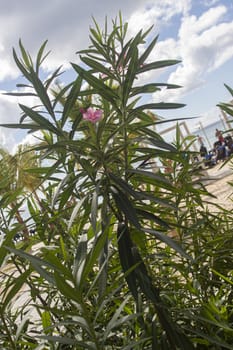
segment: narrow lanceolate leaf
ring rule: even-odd
[[[151,70],[162,68],[177,64],[181,62],[180,60],[160,60],[162,61],[157,61],[147,64],[140,66],[137,71],[137,74],[145,72]]]
[[[145,232],[149,233],[154,236],[158,239],[166,244],[176,251],[185,258],[191,260],[192,260],[192,257],[188,255],[179,243],[178,243],[168,236],[156,230],[148,228],[142,228],[144,227],[140,228]]]
[[[1,244],[0,249],[0,266],[1,268],[3,264],[6,257],[9,252],[7,248],[5,247],[13,247],[14,245],[14,237],[18,232],[18,227],[15,228],[8,231],[7,229],[5,237]],[[1,223],[2,227],[1,228],[3,232],[3,223]],[[2,208],[4,207],[2,206],[1,206]]]
[[[44,117],[40,114],[32,109],[24,105],[20,104],[19,105],[20,107],[26,115],[32,119],[42,130],[47,130],[52,132],[58,135],[60,135],[62,134],[60,130],[57,128]]]
[[[32,63],[31,57],[30,56],[26,51],[24,48],[24,47],[21,40],[19,40],[19,45],[22,57],[24,62],[28,69],[29,69]]]
[[[54,274],[55,282],[58,289],[62,294],[64,296],[69,300],[79,303],[81,302],[78,290],[74,287],[67,283],[63,276],[59,273],[55,271]]]
[[[230,93],[233,98],[233,90],[229,85],[225,84],[224,85]]]
[[[81,60],[87,65],[94,70],[95,70],[95,72],[104,74],[110,79],[116,80],[115,79],[115,77],[113,73],[111,73],[110,69],[105,67],[105,66],[99,63],[95,60],[90,58],[81,56]]]
[[[151,84],[147,84],[143,86],[137,86],[132,88],[131,90],[130,97],[132,97],[139,94],[148,93],[152,93],[156,91],[160,90],[160,89],[157,85],[156,83],[149,83]]]
[[[26,92],[25,93],[21,92],[8,92],[6,93],[2,93],[3,95],[14,96],[31,96],[35,97],[38,96],[34,93]]]
[[[112,195],[115,201],[117,207],[120,212],[124,214],[127,219],[137,228],[140,229],[140,224],[138,220],[136,211],[134,207],[131,202],[125,194],[126,193],[122,192],[119,188],[112,188]]]
[[[151,171],[142,170],[136,169],[130,169],[128,172],[128,173],[133,174],[137,174],[143,176],[141,177],[146,177],[150,178],[159,182],[161,182],[165,184],[172,185],[170,181],[165,177],[159,174],[154,173]]]
[[[1,304],[2,311],[3,310],[4,310],[10,302],[14,302],[15,298],[17,298],[17,295],[20,290],[27,279],[31,273],[31,269],[30,269],[20,274],[20,276],[14,279],[14,281],[13,285],[11,289],[8,287],[7,295],[6,296]]]
[[[31,81],[29,72],[28,71],[19,59],[16,53],[15,49],[13,49],[13,56],[16,64],[24,76],[27,80]]]
[[[96,189],[93,194],[92,198],[91,207],[91,224],[94,232],[96,232],[96,227],[98,211],[98,189]]]
[[[75,256],[73,270],[73,274],[75,277],[75,279],[78,272],[78,271],[81,267],[87,256],[87,245],[88,243],[87,234],[82,234],[79,240]],[[78,282],[77,285],[79,284]]]
[[[40,66],[44,59],[49,53],[49,51],[44,57],[43,55],[45,47],[48,41],[47,39],[41,46],[37,54],[36,63],[36,73],[38,74]]]
[[[91,272],[93,268],[93,266],[97,263],[105,245],[108,233],[108,230],[106,230],[99,235],[95,239],[92,249],[89,251],[87,255],[83,256],[84,259],[78,264],[81,264],[79,268],[77,269],[78,265],[76,268],[76,274],[75,278],[78,289],[81,293],[83,287],[86,283],[87,277]]]
[[[75,340],[72,338],[64,337],[60,336],[56,336],[44,335],[46,336],[41,335],[43,336],[38,336],[35,338],[47,340],[49,342],[68,345],[76,346],[78,343],[79,342]],[[94,350],[92,348],[88,348],[88,346],[87,345],[86,349],[90,349]],[[81,348],[82,350],[82,347]]]
[[[78,77],[73,84],[73,85],[66,99],[62,115],[62,126],[64,125],[68,117],[74,108],[76,103],[77,103],[77,99],[80,93],[80,91],[82,84],[82,78],[80,77]]]
[[[13,249],[15,248],[6,247],[9,251],[27,260],[32,264],[35,269],[41,276],[42,277],[46,279],[49,283],[54,284],[54,280],[52,274],[47,272],[42,266],[45,266],[53,269],[53,271],[57,267],[48,262],[41,259],[40,258],[33,255],[31,255],[21,250]]]
[[[131,58],[130,61],[126,75],[125,80],[123,84],[123,103],[126,104],[135,78],[138,65],[138,50],[136,46],[132,52]]]
[[[118,185],[123,191],[125,193],[135,198],[139,197],[137,195],[138,192],[134,190],[134,188],[128,183],[126,181],[112,173],[109,173],[109,177],[114,181],[114,183]]]
[[[1,127],[22,129],[37,131],[35,130],[41,130],[41,127],[37,124],[27,123],[21,124],[17,124],[11,123],[13,124],[9,124],[5,123],[7,124],[0,124]]]
[[[129,48],[126,55],[125,60],[126,63],[130,61],[131,57],[135,55],[135,50],[138,51],[138,45],[142,43],[142,31],[141,29],[132,41],[129,46]]]
[[[78,72],[80,76],[88,82],[96,91],[98,93],[104,98],[110,102],[116,107],[117,107],[116,102],[117,97],[118,99],[118,95],[109,87],[101,80],[97,78],[89,72],[84,70],[83,68],[75,64],[72,64],[73,68]]]
[[[79,211],[82,207],[84,203],[87,198],[87,196],[83,197],[80,201],[78,201],[73,210],[68,224],[68,231],[70,230],[73,224],[73,223],[77,216]]]
[[[43,329],[46,334],[50,333],[51,331],[52,322],[50,313],[48,312],[50,311],[43,311],[41,317]]]
[[[44,83],[44,86],[46,90],[47,92],[47,90],[50,86],[51,84],[54,80],[55,79],[63,73],[61,72],[60,71],[62,67],[63,66],[59,66],[46,80]]]
[[[139,111],[147,109],[174,109],[181,108],[185,106],[185,104],[179,103],[169,103],[161,102],[159,103],[153,103],[142,105],[134,109],[133,112]]]
[[[61,194],[61,192],[69,180],[71,176],[70,174],[67,174],[60,182],[56,189],[52,198],[52,201],[51,204],[53,208],[55,206],[58,199]]]
[[[134,271],[136,266],[135,265],[133,257],[132,252],[133,245],[130,236],[128,228],[124,223],[119,223],[117,229],[118,246],[119,256],[123,272],[124,272],[126,281],[127,281],[128,286],[131,293],[135,299],[136,301],[138,298],[138,289],[136,276]]]
[[[21,335],[24,335],[26,333],[27,327],[30,321],[30,317],[28,313],[26,313],[26,314],[20,322],[17,327],[17,330],[15,336],[15,340],[17,343]]]
[[[39,98],[48,112],[52,117],[55,121],[55,117],[53,109],[47,91],[39,78],[32,68],[30,70],[30,80]]]
[[[126,305],[129,300],[129,297],[126,297],[116,310],[111,319],[108,323],[104,333],[104,342],[103,342],[104,344],[107,338],[108,338],[109,334],[114,328],[118,327],[124,323],[120,321],[122,320],[121,319],[125,321],[133,316],[136,318],[137,317],[135,314],[126,316],[126,319],[122,316],[121,315]]]
[[[223,103],[216,105],[219,107],[228,114],[233,117],[233,106],[229,104]]]
[[[139,65],[141,66],[146,60],[149,56],[153,49],[158,39],[158,35],[157,35],[148,46],[142,55],[140,56],[139,61]]]
[[[154,146],[164,149],[166,149],[172,152],[176,152],[177,154],[177,149],[171,144],[159,139],[151,138],[149,138],[149,140]]]
[[[155,223],[168,230],[170,228],[169,224],[162,219],[157,216],[156,215],[152,213],[141,209],[137,209],[137,212],[140,217],[144,220],[155,222]]]

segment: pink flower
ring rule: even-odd
[[[83,119],[86,120],[90,121],[91,123],[95,123],[99,121],[102,117],[103,111],[101,110],[96,110],[90,107],[87,110],[81,109],[80,110],[83,115]]]

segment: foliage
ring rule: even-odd
[[[41,47],[34,62],[19,41],[20,56],[13,50],[15,62],[28,82],[19,86],[24,89],[18,96],[34,96],[38,104],[33,108],[20,104],[22,116],[19,124],[8,124],[4,126],[41,132],[41,140],[32,151],[39,161],[27,169],[27,174],[33,175],[35,182],[30,188],[30,195],[25,191],[26,185],[22,183],[12,197],[10,186],[1,195],[1,224],[4,228],[5,237],[0,248],[2,286],[1,291],[0,318],[1,326],[0,343],[3,349],[192,349],[232,349],[232,250],[230,246],[232,239],[232,216],[231,212],[210,213],[201,195],[208,194],[201,182],[199,172],[191,162],[193,155],[190,148],[195,139],[182,140],[177,127],[176,144],[167,144],[155,129],[155,125],[163,122],[151,110],[181,108],[183,104],[169,103],[144,103],[144,95],[165,88],[178,88],[177,85],[158,83],[140,84],[142,74],[179,63],[175,60],[149,62],[149,56],[156,44],[157,37],[145,44],[150,31],[141,31],[133,38],[127,39],[127,26],[120,17],[112,23],[112,30],[109,34],[107,22],[103,31],[96,24],[90,30],[91,47],[79,52],[80,64],[71,63],[77,78],[66,86],[57,82],[61,69],[60,67],[44,81],[41,77],[41,66],[47,55],[45,51],[46,41]],[[12,239],[19,229],[15,214],[24,205],[26,210],[23,220],[25,226],[31,225],[36,234],[17,244]],[[160,165],[172,165],[167,173]],[[14,207],[8,210],[10,202]]]

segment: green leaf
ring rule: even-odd
[[[179,243],[178,243],[168,236],[156,230],[148,228],[142,228],[144,227],[140,228],[145,232],[149,233],[154,236],[158,239],[163,242],[169,246],[185,258],[191,260],[191,261],[193,260],[191,256],[188,255]]]
[[[137,314],[126,316],[126,318],[122,317],[120,320],[120,316],[125,307],[129,300],[129,297],[126,297],[116,310],[107,325],[104,333],[103,344],[104,344],[110,333],[115,328],[120,326],[121,325],[123,326],[125,322],[133,317],[134,318],[138,317],[137,316]]]
[[[96,233],[96,227],[98,212],[98,186],[94,192],[93,192],[91,204],[91,223],[94,233]]]
[[[54,272],[54,277],[56,285],[58,289],[62,294],[64,296],[69,300],[75,301],[75,302],[79,304],[81,301],[80,296],[80,292],[74,287],[67,283],[63,276],[59,273],[55,271]]]
[[[142,170],[138,169],[129,169],[128,172],[130,174],[137,174],[142,176],[143,177],[147,177],[155,180],[159,182],[161,182],[165,184],[172,185],[170,181],[164,176],[158,173],[155,173],[151,171]]]
[[[81,89],[82,83],[82,78],[80,77],[78,77],[74,82],[72,87],[70,91],[68,96],[67,96],[63,110],[62,117],[62,122],[61,126],[64,126],[65,122],[70,114],[74,108],[76,103],[77,103],[77,99],[79,95]]]
[[[121,178],[116,176],[115,174],[111,173],[109,173],[109,177],[114,181],[114,183],[121,187],[121,188],[124,192],[125,193],[130,195],[136,198],[138,198],[138,191],[135,191],[133,187],[127,182]]]
[[[61,65],[60,67],[59,67],[45,80],[44,85],[46,91],[48,90],[51,84],[54,80],[55,79],[63,73],[60,73],[60,71],[62,67]],[[53,109],[57,101],[56,102],[56,98],[52,105],[52,109]]]
[[[83,266],[77,270],[76,277],[76,280],[79,291],[80,289],[81,291],[86,282],[87,277],[93,268],[93,267],[97,262],[104,248],[108,233],[108,230],[106,230],[100,234],[96,237],[91,250],[88,253],[85,258],[85,261],[82,262]]]
[[[24,48],[21,40],[19,40],[19,45],[22,57],[25,64],[28,69],[30,69],[31,65],[32,65],[32,61],[30,56],[26,51]]]
[[[1,268],[4,262],[4,258],[5,259],[8,253],[8,249],[5,247],[13,247],[14,245],[13,241],[14,237],[19,230],[19,228],[17,227],[13,229],[12,229],[8,232],[7,233],[5,237],[2,242],[1,246],[0,247],[0,266]]]
[[[158,39],[158,34],[151,42],[146,49],[142,55],[140,56],[139,61],[139,66],[141,66],[149,56],[153,49]]]
[[[125,78],[124,82],[123,83],[123,104],[126,105],[131,89],[135,78],[138,65],[138,50],[136,46],[135,48],[131,50],[131,57],[130,61]]]
[[[51,273],[49,273],[41,266],[46,266],[52,268],[52,269],[56,269],[56,266],[53,265],[35,256],[29,254],[21,250],[18,250],[10,247],[6,247],[9,251],[29,261],[35,269],[41,276],[42,277],[46,279],[49,283],[54,284],[54,279]]]
[[[137,74],[145,72],[151,70],[162,68],[177,64],[181,62],[180,60],[160,60],[162,61],[157,61],[147,64],[143,64],[145,65],[140,66],[140,68],[138,68]]]
[[[46,334],[52,333],[51,332],[51,330],[52,322],[50,314],[48,311],[43,311],[41,315],[41,317],[43,329],[45,333]]]
[[[47,119],[37,112],[36,112],[32,109],[24,105],[20,104],[19,105],[20,107],[26,115],[30,117],[37,125],[37,129],[39,126],[41,130],[47,130],[58,135],[62,135],[61,130],[57,128],[52,124]]]
[[[41,126],[40,126],[37,124],[31,124],[27,123],[23,124],[17,124],[11,123],[13,124],[0,124],[1,127],[21,129],[31,130],[34,131],[41,130]]]
[[[95,70],[97,73],[101,73],[105,75],[110,79],[116,80],[114,74],[112,74],[109,68],[107,68],[103,65],[99,63],[95,60],[91,59],[90,58],[81,56],[81,60],[87,65],[91,68]]]
[[[141,209],[137,209],[137,213],[144,219],[155,222],[157,224],[165,228],[166,229],[170,229],[170,228],[169,224],[162,219],[152,213]]]
[[[82,207],[84,203],[87,198],[87,196],[83,197],[80,201],[78,201],[73,210],[68,224],[68,230],[69,232],[71,228],[73,224],[73,223],[76,218],[79,211]]]
[[[233,106],[229,104],[223,103],[216,105],[219,107],[228,114],[233,117]]]
[[[199,336],[203,339],[209,340],[208,341],[209,343],[215,345],[219,346],[223,349],[233,350],[233,346],[232,345],[228,343],[228,344],[223,340],[214,336],[209,335],[202,332],[197,329],[194,330],[190,329],[187,330],[190,331],[196,336],[198,335]]]
[[[225,84],[224,85],[226,88],[230,93],[233,98],[233,90],[229,85]]]
[[[3,95],[14,96],[22,96],[20,97],[25,96],[35,96],[33,97],[38,96],[34,93],[32,93],[26,92],[25,93],[19,92],[9,92],[11,93],[7,92],[9,93],[2,93]]]
[[[24,66],[20,61],[16,53],[15,49],[13,49],[13,56],[17,66],[24,76],[24,77],[30,81],[31,81],[30,79],[30,75],[26,68]]]
[[[17,327],[17,330],[15,336],[15,341],[17,342],[19,339],[21,334],[23,335],[25,334],[27,330],[27,326],[28,326],[30,321],[30,317],[29,314],[26,314],[20,322]]]
[[[36,72],[38,75],[39,71],[40,66],[44,59],[43,56],[44,50],[47,44],[48,40],[46,40],[41,46],[37,54],[36,63]],[[47,53],[46,57],[48,55]]]
[[[18,293],[32,272],[31,269],[29,269],[22,273],[21,273],[19,277],[15,278],[14,279],[13,285],[11,289],[8,288],[7,294],[2,303],[1,307],[3,310],[7,307],[10,302],[14,303],[15,299],[16,298]]]
[[[142,105],[136,108],[132,111],[132,113],[136,113],[135,112],[147,109],[147,110],[154,109],[174,109],[181,108],[185,106],[185,104],[177,103],[169,103],[161,102],[159,103],[153,103]]]
[[[32,83],[34,88],[37,93],[38,96],[46,109],[53,119],[55,120],[55,115],[53,110],[52,105],[46,90],[43,84],[37,75],[34,71],[32,67],[30,70],[30,80]]]
[[[131,202],[125,194],[118,188],[112,187],[112,195],[115,201],[117,207],[120,212],[124,213],[124,214],[129,221],[137,228],[140,229],[141,227],[137,217],[137,213]]]
[[[117,232],[118,244],[118,248],[119,256],[122,268],[130,291],[132,295],[137,302],[138,298],[138,292],[139,294],[136,276],[134,271],[136,267],[136,266],[132,253],[133,244],[131,239],[130,236],[128,228],[124,223],[118,223]]]
[[[80,76],[84,79],[95,89],[97,93],[99,93],[102,97],[110,102],[117,108],[116,99],[117,101],[118,95],[112,89],[103,83],[103,81],[97,78],[89,72],[84,70],[83,68],[75,64],[72,64],[73,68],[78,72]]]
[[[79,342],[71,338],[59,336],[45,336],[41,335],[43,336],[37,336],[38,339],[43,339],[53,343],[56,343],[68,345],[74,345],[72,346],[78,345]],[[92,350],[94,349],[90,347],[89,349]],[[85,348],[88,349],[88,348],[89,347]]]

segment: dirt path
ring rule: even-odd
[[[212,203],[216,203],[228,210],[233,209],[233,170],[231,165],[229,164],[225,164],[222,168],[222,163],[217,165],[213,168],[207,170],[207,177],[211,178],[207,182],[207,188],[209,192],[216,196],[216,199],[208,198],[208,200],[212,202]],[[229,185],[231,181],[232,185]],[[204,199],[207,199],[205,196]]]

